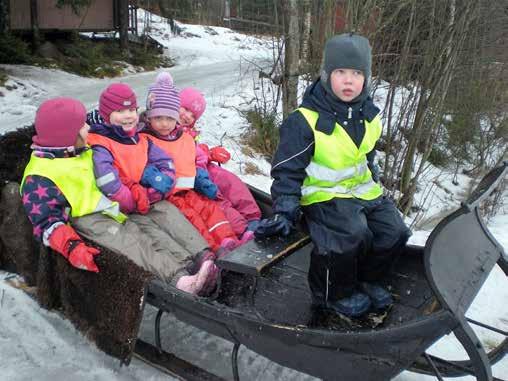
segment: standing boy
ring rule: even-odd
[[[383,309],[393,302],[389,292],[376,283],[388,270],[396,255],[404,246],[410,234],[393,203],[383,196],[374,165],[375,145],[382,132],[379,110],[369,97],[371,68],[371,50],[368,40],[362,36],[348,33],[332,37],[325,45],[321,76],[306,90],[301,106],[284,121],[280,129],[280,142],[274,157],[271,174],[274,179],[271,190],[275,215],[261,222],[255,235],[289,234],[302,211],[314,244],[308,277],[315,306],[353,317],[366,313],[370,308]]]

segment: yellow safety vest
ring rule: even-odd
[[[71,217],[79,217],[94,213],[101,212],[106,215],[121,223],[125,222],[127,218],[124,214],[120,212],[119,204],[108,199],[99,189],[96,184],[93,168],[92,150],[86,150],[78,156],[69,158],[42,158],[32,154],[29,162],[25,169],[20,189],[22,189],[26,177],[30,175],[38,175],[50,179],[61,191],[71,206]]]
[[[328,135],[315,129],[319,115],[318,112],[301,107],[297,109],[306,119],[313,132],[315,141],[314,154],[306,170],[307,176],[304,180],[301,189],[302,196],[300,201],[301,205],[308,205],[319,202],[324,202],[336,198],[359,198],[365,200],[372,200],[382,195],[383,191],[380,185],[373,181],[367,162],[366,154],[370,152],[381,135],[382,128],[380,119],[378,115],[372,122],[365,121],[365,134],[359,148],[354,143],[346,131],[337,122],[332,134]]]

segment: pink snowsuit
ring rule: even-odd
[[[217,198],[228,220],[232,226],[235,233],[239,236],[247,230],[247,224],[252,221],[258,221],[261,217],[261,212],[255,200],[245,184],[236,175],[222,167],[210,161],[207,153],[197,145],[197,164],[202,167],[208,170],[210,178],[217,186],[219,191]]]

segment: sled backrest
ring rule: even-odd
[[[504,178],[508,172],[508,165],[506,161],[502,166],[495,169],[485,176],[471,196],[459,209],[441,221],[432,232],[425,247],[425,267],[428,279],[440,302],[457,316],[462,316],[471,304],[492,269],[498,261],[506,272],[506,258],[503,248],[492,236],[483,222],[478,209],[479,203],[491,194],[496,187]]]

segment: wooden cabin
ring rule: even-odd
[[[15,31],[27,31],[33,29],[33,23],[36,22],[38,29],[42,31],[71,30],[77,30],[83,32],[95,32],[110,31],[119,29],[122,7],[128,6],[129,29],[136,32],[136,13],[137,7],[130,5],[130,1],[110,0],[91,0],[90,4],[81,8],[77,15],[69,5],[61,7],[56,6],[57,0],[10,0],[9,19],[10,30]]]

